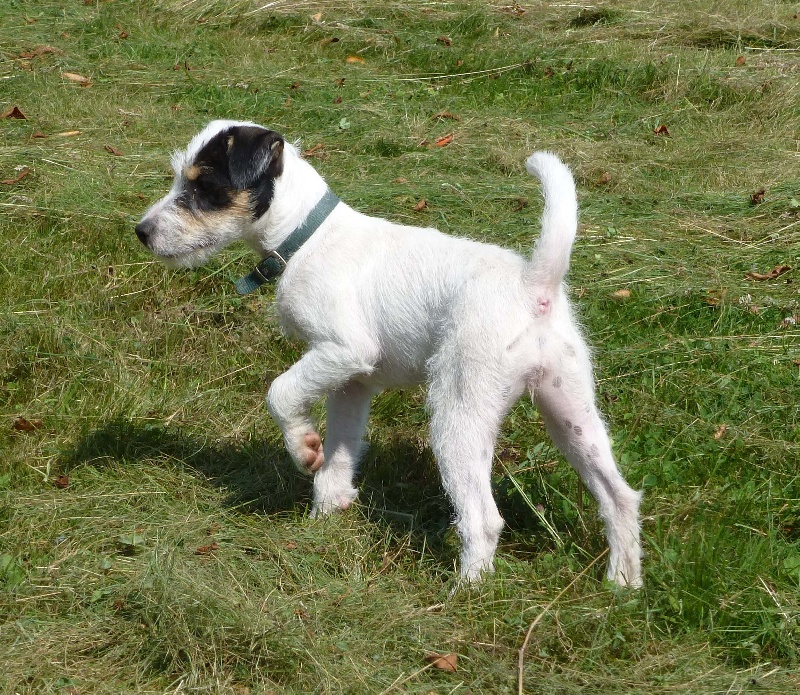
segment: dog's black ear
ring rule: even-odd
[[[238,190],[258,189],[267,178],[273,180],[281,174],[283,169],[283,155],[284,139],[279,133],[254,126],[240,126],[232,128],[228,131],[225,139],[229,173],[232,186]],[[270,198],[272,189],[270,184]]]

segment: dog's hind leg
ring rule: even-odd
[[[371,398],[376,394],[376,390],[358,381],[351,381],[343,387],[328,394],[324,463],[314,476],[314,498],[312,516],[324,515],[340,509],[345,509],[356,499],[357,491],[353,486],[353,480],[361,454],[365,446],[363,439],[368,417]]]
[[[493,572],[493,559],[504,522],[499,513],[491,491],[491,467],[498,428],[508,408],[509,397],[490,376],[476,369],[464,369],[454,360],[437,371],[429,386],[428,402],[431,416],[430,425],[430,441],[441,475],[444,488],[455,510],[455,526],[462,542],[460,565],[461,578],[470,582],[478,580],[483,572]]]
[[[530,384],[533,399],[539,409],[549,433],[555,443],[580,476],[599,504],[599,514],[605,523],[610,552],[607,578],[623,586],[642,586],[640,532],[638,512],[641,494],[629,487],[617,468],[606,429],[594,402],[593,378],[587,350],[578,335],[553,351],[553,362],[537,378],[537,383]]]
[[[371,373],[373,367],[355,351],[334,343],[326,343],[314,347],[286,372],[275,379],[268,390],[267,405],[272,416],[282,431],[287,449],[298,468],[303,472],[314,473],[322,467],[324,460],[321,439],[310,417],[310,406],[328,393],[342,387],[355,377]]]

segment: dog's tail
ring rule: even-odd
[[[577,201],[574,180],[568,167],[554,154],[542,151],[532,154],[525,163],[529,173],[537,177],[542,183],[545,205],[541,221],[541,234],[534,247],[529,279],[534,284],[556,290],[567,273],[572,246],[577,230]]]

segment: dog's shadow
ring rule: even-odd
[[[67,473],[85,463],[97,467],[148,462],[179,468],[225,491],[224,504],[245,513],[274,514],[291,511],[302,513],[311,507],[311,480],[295,469],[284,448],[262,440],[223,439],[215,442],[202,439],[176,426],[153,425],[124,419],[114,419],[83,435],[71,450],[62,453],[60,469]],[[400,536],[408,536],[412,547],[429,553],[444,567],[452,567],[458,552],[458,544],[450,532],[453,511],[442,487],[433,455],[427,447],[398,438],[387,444],[371,443],[365,453],[357,483],[359,490],[359,509],[366,517]],[[529,526],[530,518],[522,521],[509,496],[498,490],[496,498],[500,511],[512,528],[534,534],[528,540],[538,546],[544,539],[540,529]]]
[[[283,447],[258,439],[207,441],[177,426],[154,425],[118,418],[84,434],[71,449],[62,453],[60,467],[66,474],[85,463],[93,466],[134,465],[149,462],[182,469],[225,491],[224,505],[247,512],[270,514],[311,509],[311,479],[297,471]],[[394,441],[389,447],[371,443],[365,453],[358,479],[360,509],[368,518],[390,526],[399,533],[410,533],[424,546],[433,549],[450,524],[452,511],[440,483],[433,458],[429,451],[402,441]]]

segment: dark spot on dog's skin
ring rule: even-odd
[[[572,424],[570,420],[565,420],[565,426],[569,429],[573,428],[572,427]]]
[[[576,425],[573,429],[574,429],[575,434],[578,436],[582,436],[582,429],[581,427]]]
[[[562,380],[560,376],[556,376],[553,381],[552,384],[554,388],[560,388],[562,383]]]
[[[221,211],[239,203],[237,192],[245,191],[249,193],[254,219],[261,217],[268,209],[272,200],[275,179],[283,172],[283,137],[277,133],[257,126],[234,126],[219,133],[206,143],[184,172],[186,186],[178,202],[191,210],[200,212]]]

